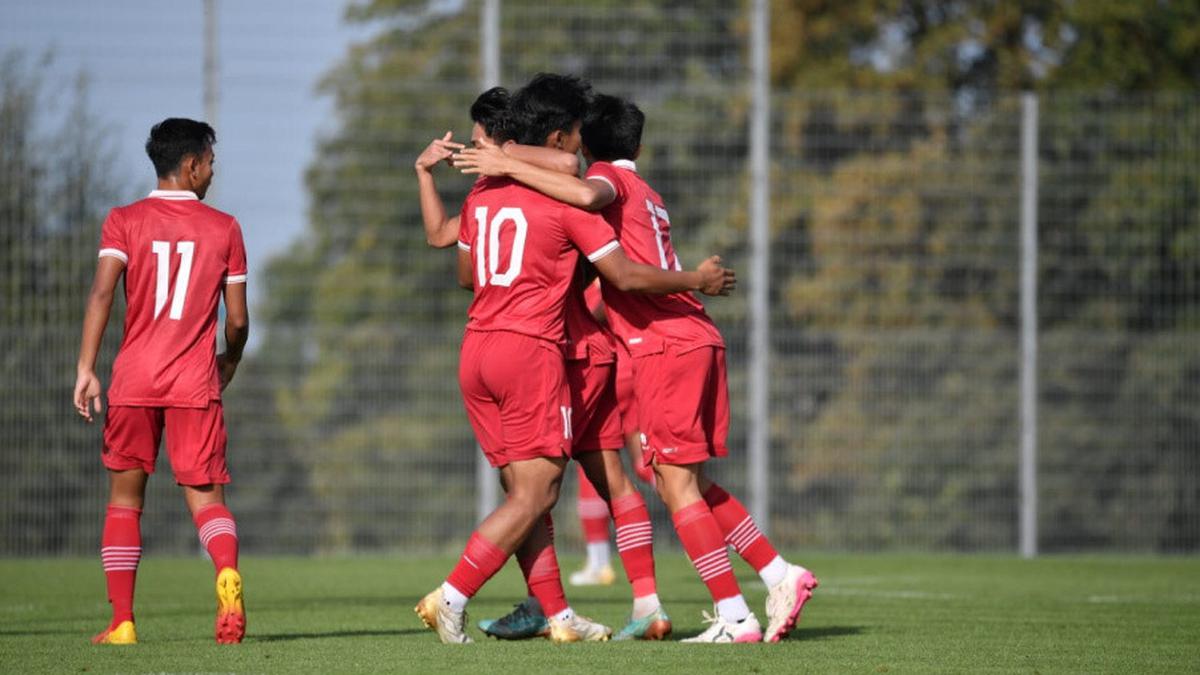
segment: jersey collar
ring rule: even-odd
[[[161,190],[155,189],[149,193],[148,198],[157,198],[169,200],[198,200],[197,196],[194,192],[185,190]]]
[[[636,165],[634,161],[625,159],[620,159],[612,162],[613,166],[625,169],[636,173],[637,171]]]

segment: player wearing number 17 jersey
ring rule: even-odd
[[[209,124],[173,117],[153,127],[146,148],[158,175],[158,187],[144,200],[112,210],[102,227],[98,267],[86,310],[74,397],[76,408],[89,422],[100,409],[100,383],[94,371],[97,352],[109,316],[115,285],[125,275],[126,312],[123,340],[114,364],[103,434],[103,462],[110,475],[110,496],[103,532],[101,554],[113,616],[109,627],[93,639],[98,644],[131,644],[137,641],[132,608],[136,573],[141,555],[140,517],[148,475],[153,473],[163,431],[175,480],[181,486],[202,543],[215,565],[218,608],[215,629],[217,643],[240,643],[245,629],[236,525],[224,503],[223,484],[230,482],[226,464],[226,434],[220,397],[234,373],[248,334],[246,303],[246,257],[240,227],[233,217],[200,203],[212,181],[215,135]],[[226,353],[215,354],[217,311],[222,295],[226,305]]]

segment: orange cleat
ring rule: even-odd
[[[232,568],[223,568],[218,574],[216,583],[217,611],[215,623],[215,634],[216,642],[222,644],[236,644],[242,642],[245,633],[246,621],[243,602],[242,580],[238,571]]]

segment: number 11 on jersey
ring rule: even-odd
[[[195,243],[191,241],[181,241],[176,243],[176,251],[181,258],[168,317],[174,320],[181,320],[194,256]],[[169,295],[169,279],[171,248],[170,241],[152,241],[152,249],[157,261],[157,268],[154,318],[157,319],[166,303]]]

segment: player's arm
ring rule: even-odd
[[[453,245],[457,239],[459,230],[459,215],[448,217],[443,203],[437,191],[432,172],[433,167],[440,161],[448,161],[455,151],[463,149],[464,145],[452,141],[452,132],[448,132],[440,139],[434,139],[418,157],[414,164],[418,181],[420,206],[428,245],[438,248],[446,248]]]
[[[510,142],[503,145],[502,149],[505,154],[518,160],[555,172],[575,176],[579,175],[579,155],[552,148],[518,144],[514,142]]]
[[[230,383],[240,362],[249,334],[249,322],[245,283],[226,283],[224,289],[224,299],[226,310],[225,331],[226,351],[217,355],[217,363],[222,391]]]
[[[470,251],[460,247],[458,251],[456,272],[457,276],[457,280],[460,287],[469,290],[473,290],[474,286],[474,276],[473,263]]]
[[[110,314],[116,286],[125,268],[125,261],[114,257],[100,256],[93,283],[88,298],[83,325],[80,351],[77,366],[77,377],[73,397],[76,411],[89,422],[93,422],[92,409],[97,413],[101,412],[101,384],[95,373],[95,366],[101,342]]]
[[[601,210],[616,198],[616,192],[607,181],[596,179],[581,180],[574,174],[567,174],[541,167],[507,153],[494,145],[484,143],[476,148],[467,148],[454,155],[453,165],[464,173],[491,176],[507,176],[557,200],[576,207],[591,211]]]
[[[736,287],[736,276],[733,270],[723,267],[719,256],[711,256],[700,264],[694,271],[665,270],[629,260],[619,245],[604,256],[592,261],[599,273],[619,290],[645,293],[662,294],[690,291],[696,291],[708,295],[727,295]]]

